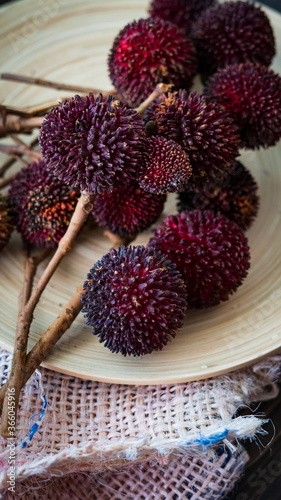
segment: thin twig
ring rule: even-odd
[[[5,179],[1,180],[0,183],[0,190],[4,188],[10,184],[13,180],[14,179],[16,174],[14,174],[10,176]]]
[[[22,108],[16,108],[0,104],[0,112],[4,120],[7,115],[16,115],[27,118],[37,115],[43,115],[54,107],[58,105],[59,101],[64,101],[70,98],[61,98],[54,101],[50,101],[46,103],[30,107]]]
[[[24,109],[20,109],[9,106],[2,104],[0,104],[0,112],[4,117],[8,114],[10,114],[22,116],[26,116],[27,114]]]
[[[72,244],[93,208],[93,203],[94,195],[91,195],[86,192],[82,192],[75,209],[66,232],[60,241],[57,249],[53,257],[46,268],[28,302],[25,308],[25,314],[27,321],[32,318],[33,312],[46,286],[63,257],[71,250]]]
[[[152,102],[162,94],[167,92],[171,89],[172,85],[170,84],[159,83],[156,87],[154,91],[149,95],[147,99],[140,104],[135,110],[136,111],[140,114],[143,114],[150,104]]]
[[[74,295],[60,314],[39,340],[27,356],[24,378],[24,384],[29,379],[32,374],[40,365],[50,352],[66,330],[70,327],[78,315],[82,308],[81,295],[83,292],[83,286],[80,286]]]
[[[93,203],[94,195],[83,192],[78,201],[69,225],[66,232],[60,241],[55,253],[41,277],[30,298],[25,306],[23,314],[23,320],[22,327],[26,328],[29,330],[33,315],[34,310],[39,301],[42,294],[48,283],[62,259],[71,249],[73,242],[93,208]]]
[[[70,99],[69,98],[63,97],[56,100],[54,100],[41,104],[36,105],[31,107],[24,108],[24,110],[27,116],[44,115],[48,112],[53,108],[58,106],[59,102],[63,102]]]
[[[64,333],[71,325],[78,315],[82,308],[81,297],[83,290],[83,286],[80,286],[74,295],[60,314],[52,324],[46,331],[25,358],[26,363],[23,367],[23,371],[20,386],[20,390],[26,383],[35,370],[39,367],[41,363],[47,356]],[[8,382],[0,388],[0,413],[2,409],[2,423],[5,417],[4,412],[4,401],[6,400],[8,392]],[[3,425],[3,431],[1,425],[1,433],[3,437],[10,437]]]
[[[8,145],[0,144],[0,151],[6,154],[11,155],[24,155],[30,157],[33,161],[37,161],[43,158],[40,152],[32,150],[30,147],[24,144],[14,145]]]
[[[28,163],[22,157],[18,155],[12,155],[12,157],[7,160],[2,166],[0,169],[0,177],[3,177],[6,172],[15,162],[19,160],[26,164]],[[38,144],[38,138],[36,137],[33,141],[26,145],[27,147],[31,149],[37,144]],[[17,136],[11,135],[11,136],[15,141],[15,137]]]
[[[30,148],[30,146],[28,145],[23,141],[15,134],[11,133],[13,134],[10,134],[10,136],[14,141],[15,142],[19,145],[21,145],[25,147],[26,149],[26,146],[29,150]]]
[[[16,335],[14,346],[14,350],[10,374],[5,386],[6,390],[3,402],[3,406],[1,426],[1,434],[5,437],[10,437],[10,433],[8,429],[9,425],[9,398],[8,398],[10,390],[13,395],[13,403],[15,404],[14,415],[16,417],[18,402],[24,374],[25,365],[29,330],[22,323],[24,320],[24,308],[30,297],[36,271],[39,264],[49,255],[50,255],[51,249],[45,249],[36,256],[30,256],[28,250],[25,249],[24,281],[21,293],[19,297],[19,308]]]
[[[29,117],[40,116],[44,115],[52,110],[52,108],[57,107],[61,102],[68,101],[72,98],[70,97],[60,97],[60,98],[40,104],[33,106],[26,107],[21,109],[0,105],[0,112],[1,110],[1,106],[5,117],[8,114],[17,115],[28,118]],[[111,91],[103,91],[97,92],[97,96],[101,92],[105,98],[108,95],[118,96],[115,90]],[[88,94],[80,93],[80,95],[85,96]]]
[[[108,238],[111,242],[112,244],[112,248],[116,248],[123,245],[126,246],[132,241],[135,239],[136,235],[127,235],[126,237],[122,237],[107,230],[104,230],[104,236]]]
[[[93,207],[94,195],[91,195],[85,192],[82,192],[77,204],[69,225],[66,232],[60,241],[56,251],[42,275],[37,285],[33,291],[28,301],[23,309],[18,321],[16,335],[17,337],[28,336],[35,308],[38,303],[43,292],[63,257],[71,250],[72,244],[87,218]],[[6,423],[3,423],[3,436],[7,437],[6,430]],[[2,421],[7,423],[7,414],[4,414]],[[16,413],[17,403],[16,404],[14,412]],[[18,392],[18,387],[14,389]],[[2,432],[2,425],[1,427],[1,434]]]
[[[97,94],[101,93],[105,94],[103,91],[96,89],[75,85],[63,84],[46,80],[39,78],[34,78],[21,75],[6,73],[1,73],[1,79],[6,80],[23,83],[41,86],[52,88],[59,90],[63,90],[81,93],[87,94],[90,93]],[[110,92],[106,92],[106,94],[116,95],[116,90],[111,90]]]
[[[17,160],[17,158],[11,157],[4,163],[0,169],[0,177],[4,177],[3,176],[6,172]]]
[[[55,345],[65,332],[71,325],[78,315],[82,308],[81,297],[83,290],[83,286],[80,286],[74,295],[60,314],[52,324],[46,331],[28,354],[26,357],[26,364],[25,364],[23,376],[21,384],[21,388],[25,385],[29,378],[51,351]],[[0,389],[0,412],[6,393],[7,395],[7,389],[6,384]],[[4,405],[3,407],[3,416],[4,414]]]
[[[14,132],[19,133],[30,133],[35,128],[40,128],[41,125],[45,117],[41,116],[37,117],[23,118],[19,116],[15,115],[8,115],[4,117],[0,117],[0,137],[4,137]]]

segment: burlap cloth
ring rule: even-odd
[[[272,398],[277,395],[276,381],[278,376],[281,356],[272,356],[254,366],[223,376],[197,382],[157,386],[137,386],[117,385],[83,380],[44,369],[36,372],[27,384],[22,395],[18,421],[16,494],[7,490],[9,452],[6,441],[1,437],[0,476],[1,498],[44,499],[138,499],[212,499],[223,498],[232,488],[241,475],[248,456],[240,444],[243,439],[254,438],[263,431],[264,418],[249,409],[247,416],[237,416],[237,409],[247,405],[251,402]],[[3,349],[0,353],[0,383],[4,383],[12,356]]]

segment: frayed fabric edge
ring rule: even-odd
[[[159,460],[164,457],[186,455],[191,456],[204,456],[213,454],[217,446],[222,445],[234,452],[240,440],[250,439],[255,440],[259,434],[265,434],[263,427],[267,420],[250,415],[248,416],[240,416],[224,424],[211,426],[204,432],[194,435],[186,434],[186,439],[181,438],[175,439],[156,439],[120,440],[107,444],[97,446],[96,443],[87,443],[80,447],[72,446],[61,452],[30,463],[23,464],[16,466],[16,480],[21,481],[33,475],[54,476],[76,472],[90,471],[94,473],[99,473],[107,469],[116,469],[126,465],[130,465],[154,459]],[[4,470],[0,476],[0,490],[6,488],[9,478]]]

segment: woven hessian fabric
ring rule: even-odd
[[[139,493],[132,498],[141,499],[181,498],[179,489],[179,497],[167,496],[167,484],[172,485],[172,491],[184,487],[192,500],[206,498],[203,493],[204,487],[210,498],[221,498],[214,484],[221,484],[220,488],[222,492],[238,478],[246,456],[237,449],[238,440],[255,437],[262,429],[264,419],[249,411],[249,416],[235,416],[237,409],[252,402],[276,396],[276,383],[281,357],[275,356],[253,366],[228,375],[191,383],[156,386],[134,386],[109,384],[84,380],[43,369],[32,376],[22,392],[18,417],[17,456],[17,488],[23,488],[20,497],[24,498],[24,488],[28,489],[29,498],[56,498],[55,496],[31,496],[31,487],[50,479],[61,489],[66,488],[66,478],[54,479],[58,476],[73,474],[77,481],[82,481],[83,487],[95,490],[98,498],[112,498],[111,488],[123,497],[128,479],[133,481],[126,494],[135,486]],[[7,488],[8,454],[6,439],[0,438],[0,490]],[[12,356],[5,351],[0,351],[0,383],[5,381]],[[89,480],[81,479],[83,473],[103,474]],[[119,469],[125,466],[133,472],[112,473],[112,469]],[[149,497],[144,493],[149,486],[159,492]],[[155,465],[158,461],[173,464],[164,469]],[[146,464],[144,472],[135,464]],[[60,494],[57,498],[79,498],[74,496],[64,497]],[[198,492],[193,488],[198,482]],[[107,484],[103,488],[100,483]]]
[[[206,456],[202,458],[181,456],[169,461],[166,465],[160,465],[156,463],[139,464],[114,471],[108,471],[94,476],[89,474],[74,474],[43,481],[39,476],[33,476],[16,485],[16,497],[25,500],[39,500],[43,499],[58,500],[130,500],[180,500],[184,499],[201,500],[208,498],[210,500],[221,499],[230,492],[241,475],[244,465],[248,458],[247,453],[240,448],[233,454],[219,447],[211,457]],[[3,494],[6,500],[15,500],[15,495],[6,490]]]

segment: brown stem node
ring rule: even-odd
[[[170,84],[159,83],[153,91],[148,97],[148,98],[144,101],[136,108],[135,109],[139,114],[143,114],[150,104],[163,93],[165,93],[169,91],[172,87],[172,85]]]

